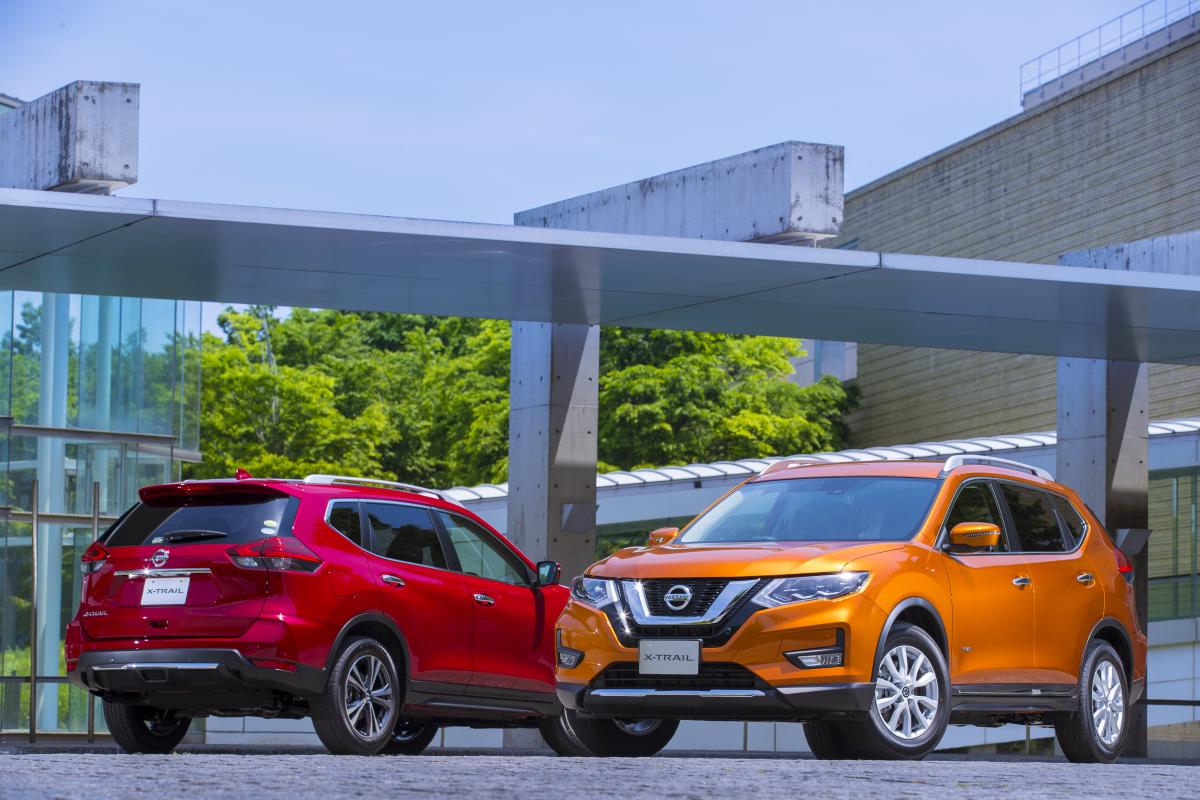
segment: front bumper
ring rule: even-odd
[[[753,689],[723,689],[689,690],[590,688],[586,686],[560,682],[557,695],[564,706],[588,715],[607,717],[661,718],[715,720],[753,720],[790,721],[844,717],[861,713],[869,709],[874,697],[874,685],[870,683],[850,683]]]
[[[81,653],[75,668],[67,674],[73,683],[99,696],[117,701],[138,703],[164,709],[217,711],[270,705],[275,692],[300,697],[318,694],[325,685],[324,670],[297,664],[295,671],[257,667],[234,649],[173,649],[99,650]]]

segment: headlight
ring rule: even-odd
[[[870,574],[866,572],[844,572],[828,574],[774,579],[755,596],[753,602],[761,606],[769,608],[817,599],[831,599],[847,595],[859,591],[865,584]]]
[[[615,581],[607,579],[600,579],[583,576],[579,576],[573,579],[571,586],[571,597],[599,609],[616,602],[616,590]]]

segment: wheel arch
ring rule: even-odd
[[[390,617],[379,613],[364,613],[351,618],[342,628],[335,639],[328,655],[325,670],[328,675],[345,641],[351,636],[368,636],[381,642],[389,651],[393,657],[404,688],[404,696],[408,695],[410,676],[410,650],[404,634]]]
[[[875,657],[872,669],[879,664],[887,637],[897,623],[908,623],[920,628],[932,638],[939,648],[946,662],[948,671],[950,663],[949,642],[945,625],[935,605],[924,597],[909,597],[897,603],[889,614],[881,630],[875,652]]]
[[[1134,677],[1133,650],[1132,639],[1122,623],[1118,619],[1111,617],[1105,617],[1096,624],[1088,635],[1083,651],[1080,656],[1079,667],[1077,671],[1077,678],[1082,679],[1083,666],[1090,643],[1095,640],[1103,641],[1111,645],[1120,657],[1128,686],[1132,688]]]

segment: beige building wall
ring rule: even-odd
[[[982,258],[1053,264],[1062,252],[1200,229],[1200,33],[1003,122],[846,195],[844,234],[830,243],[864,250]],[[864,446],[1052,429],[1055,424],[1055,361],[1045,357],[860,344],[857,377],[863,391],[863,408],[852,421],[854,444]],[[1151,365],[1151,418],[1200,415],[1200,368]]]

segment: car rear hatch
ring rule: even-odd
[[[84,556],[85,581],[79,619],[86,634],[93,639],[162,638],[235,638],[244,633],[259,616],[271,584],[267,571],[241,569],[233,561],[229,552],[236,546],[289,535],[298,500],[271,485],[211,482],[147,487],[140,492],[142,500],[122,516]]]

